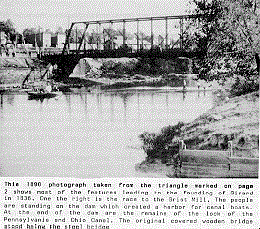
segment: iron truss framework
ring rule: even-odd
[[[77,47],[76,53],[78,54],[80,53],[80,49],[89,25],[99,25],[106,24],[123,23],[123,30],[122,34],[123,40],[123,48],[125,45],[126,36],[125,29],[125,24],[128,22],[137,22],[137,35],[139,32],[139,22],[148,21],[152,22],[151,23],[151,47],[153,47],[153,37],[154,39],[153,30],[153,21],[160,21],[164,20],[165,22],[165,44],[166,50],[168,47],[168,20],[180,20],[180,47],[182,50],[183,36],[183,19],[200,18],[204,16],[200,14],[196,14],[198,15],[188,15],[168,16],[148,17],[132,18],[118,19],[102,20],[90,21],[72,22],[67,34],[66,33],[66,38],[62,53],[63,55],[69,53],[69,42],[72,30],[75,25],[80,24],[84,24],[85,26],[84,31],[82,35],[79,39],[79,43]],[[137,49],[138,51],[139,43],[139,39],[137,36]]]

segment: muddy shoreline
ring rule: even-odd
[[[177,87],[182,85],[183,81],[183,75],[173,73],[173,71],[182,72],[186,74],[190,67],[190,62],[185,60],[175,60],[169,61],[158,59],[158,66],[154,66],[149,59],[140,60],[133,58],[121,58],[99,59],[83,58],[77,64],[70,76],[65,77],[59,76],[60,72],[53,70],[53,73],[50,79],[56,83],[62,84],[62,88],[77,87],[98,87],[105,90],[128,88],[142,86],[151,86],[156,87],[169,86],[173,86]],[[31,83],[35,81],[39,81],[41,77],[48,69],[48,65],[36,59],[32,59],[28,57],[2,58],[1,56],[0,61],[0,86],[2,87],[8,86],[10,91],[12,88],[12,83],[19,87],[30,70],[33,70],[28,80]]]

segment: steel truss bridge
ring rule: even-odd
[[[184,57],[194,57],[200,55],[199,53],[184,50],[183,46],[184,24],[184,20],[201,18],[204,15],[181,15],[177,16],[169,16],[151,17],[131,18],[107,20],[73,22],[68,30],[67,29],[66,37],[62,53],[58,54],[48,54],[38,55],[38,57],[46,62],[56,63],[58,66],[62,75],[67,76],[72,73],[73,69],[81,58],[89,57],[92,58],[108,58],[131,57],[143,57],[152,58],[156,57],[158,58],[173,59],[181,56]],[[97,29],[96,34],[100,34],[100,30],[101,26],[107,24],[111,26],[115,24],[122,24],[122,32],[119,33],[122,37],[122,45],[118,48],[110,47],[112,46],[105,47],[105,42],[112,44],[114,37],[107,29],[106,32],[106,41],[103,42],[103,48],[101,48],[101,39],[96,39],[95,43],[96,47],[95,49],[86,49],[86,33],[90,25],[96,25]],[[170,20],[175,20],[179,21],[179,39],[178,41],[179,47],[177,48],[170,47],[169,40],[169,26],[168,24]],[[141,39],[139,35],[140,29],[139,22],[150,21],[150,31],[151,33],[149,37],[150,47],[149,49],[144,49],[141,45]],[[153,25],[158,21],[165,21],[165,25],[161,32],[165,31],[165,37],[161,38],[164,44],[162,48],[154,44],[154,32]],[[134,50],[128,47],[127,44],[126,23],[136,23],[136,49]],[[75,27],[80,24],[85,28],[79,33],[81,34],[76,33],[76,48],[73,50],[70,49],[71,37]]]

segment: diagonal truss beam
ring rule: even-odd
[[[63,56],[66,53],[68,53],[68,47],[70,42],[69,41],[71,34],[73,28],[75,24],[79,24],[78,23],[74,23],[74,21],[71,25],[71,27],[70,27],[66,36],[66,38],[62,53]],[[87,22],[82,23],[85,24],[85,28],[82,36],[80,40],[80,42],[77,52],[79,52],[81,46],[85,36],[86,31],[89,25]]]
[[[72,23],[70,28],[69,29],[67,35],[66,33],[66,38],[62,53],[63,56],[67,50],[68,47],[67,46],[69,45],[69,41],[72,29],[75,23]]]

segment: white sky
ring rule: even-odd
[[[53,0],[36,0],[32,1],[26,0],[0,0],[0,20],[4,20],[11,19],[19,33],[22,32],[25,28],[40,27],[44,29],[50,29],[55,32],[60,25],[64,29],[68,28],[71,22],[76,21],[83,21],[94,20],[109,19],[130,18],[135,17],[158,16],[178,15],[187,14],[189,0],[152,0],[148,1],[142,0],[137,0],[133,1],[127,0]],[[164,22],[154,22],[154,30],[157,30],[156,25],[159,29],[166,24],[159,24]],[[145,30],[145,28],[149,28],[150,24],[140,24],[140,31]],[[179,23],[176,21],[168,25],[173,27],[173,23],[177,24]]]

